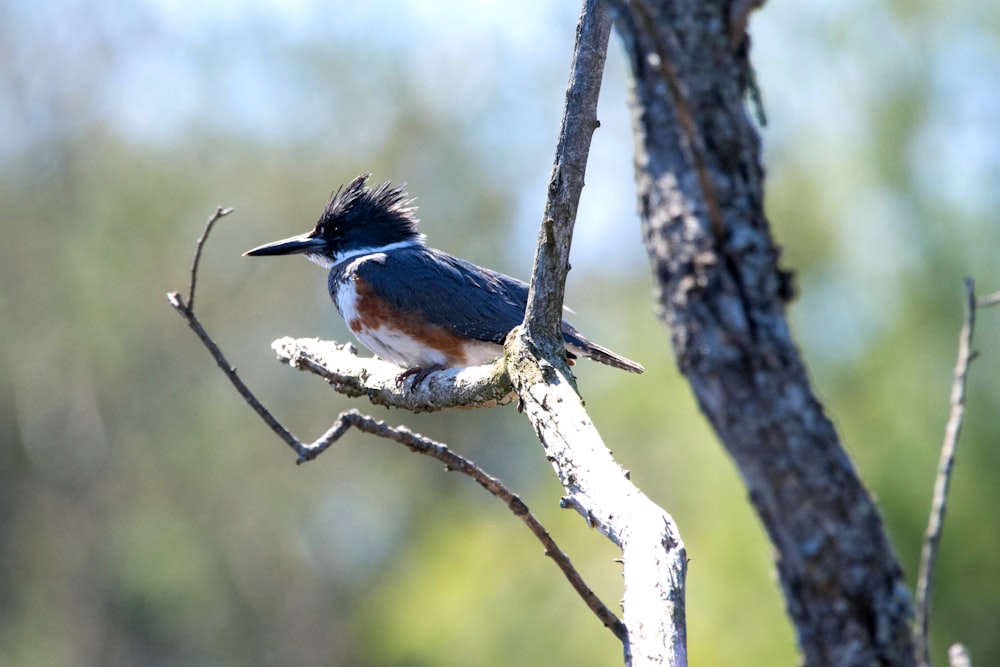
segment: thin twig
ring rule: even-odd
[[[315,459],[353,427],[363,432],[398,442],[415,452],[430,456],[444,463],[448,470],[460,472],[473,479],[493,495],[503,501],[514,514],[524,522],[545,548],[545,554],[553,559],[571,585],[597,617],[622,642],[626,642],[627,632],[624,624],[596,595],[586,584],[565,553],[558,546],[544,527],[517,495],[474,463],[452,451],[446,446],[419,435],[403,427],[393,428],[382,422],[353,410],[344,411],[322,436],[312,443],[303,443],[282,425],[258,399],[243,381],[195,315],[193,308],[194,294],[202,247],[206,242],[215,223],[234,209],[220,207],[209,219],[198,241],[192,266],[188,299],[186,303],[180,293],[175,291],[167,294],[168,302],[184,319],[213,357],[219,367],[244,399],[281,440],[296,452],[298,464]]]
[[[976,307],[987,307],[1000,304],[1000,291],[998,291],[976,299]]]
[[[971,347],[975,321],[977,302],[974,292],[974,281],[970,278],[965,278],[965,316],[959,339],[958,357],[954,371],[950,402],[951,408],[944,439],[935,483],[931,510],[921,555],[921,560],[916,592],[916,621],[914,629],[914,638],[918,664],[924,667],[930,666],[929,645],[929,620],[934,571],[946,512],[948,494],[959,438],[964,420],[966,388],[970,363],[976,356]]]
[[[280,438],[293,449],[297,451],[301,443],[286,429],[277,420],[256,397],[242,380],[234,367],[230,365],[220,349],[204,328],[192,310],[190,303],[186,304],[179,292],[169,292],[167,296],[168,301],[185,320],[213,357],[219,367],[248,404],[274,432]]]
[[[196,247],[191,269],[191,274],[189,290],[189,295],[187,301],[187,311],[193,311],[198,270],[200,262],[203,246],[216,222],[220,219],[230,214],[235,210],[231,207],[217,207],[216,211],[208,220],[205,228],[202,234],[196,241]]]

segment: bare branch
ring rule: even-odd
[[[997,291],[985,296],[977,298],[976,303],[976,307],[987,307],[1000,304],[1000,291]]]
[[[192,263],[190,276],[189,295],[187,301],[187,309],[193,312],[197,276],[203,247],[216,222],[222,218],[232,213],[234,209],[230,207],[217,207],[216,211],[209,218],[202,234],[196,241],[196,247],[194,257]]]
[[[969,367],[976,354],[971,348],[977,305],[973,280],[967,277],[964,282],[965,290],[965,312],[963,324],[959,335],[958,358],[955,366],[950,400],[951,408],[941,452],[928,525],[926,529],[916,590],[916,622],[914,628],[914,638],[918,664],[922,667],[929,667],[931,663],[929,652],[929,621],[934,572],[947,506],[948,495],[959,439],[964,421],[966,389]]]
[[[625,589],[622,603],[628,635],[625,647],[627,665],[686,665],[686,628],[684,614],[684,587],[687,562],[682,540],[673,519],[632,484],[613,458],[590,419],[569,377],[530,347],[530,341],[523,334],[509,338],[507,346],[508,371],[522,401],[524,412],[533,426],[567,493],[562,505],[573,509],[621,548]]]
[[[311,372],[327,380],[335,391],[350,397],[366,396],[373,404],[406,409],[415,412],[428,412],[451,408],[479,408],[508,404],[516,398],[501,360],[492,365],[447,369],[431,374],[422,382],[414,386],[410,384],[398,385],[399,367],[380,359],[359,357],[353,344],[339,345],[335,342],[316,339],[295,339],[285,337],[272,342],[272,347],[281,361],[294,368]]]
[[[167,298],[172,307],[182,316],[213,357],[219,367],[244,399],[273,431],[298,455],[297,464],[313,460],[337,441],[352,427],[366,433],[389,439],[404,445],[412,451],[433,457],[445,463],[447,470],[460,472],[471,478],[505,503],[514,514],[524,522],[545,548],[545,554],[553,559],[573,588],[598,618],[623,643],[627,635],[624,624],[596,595],[586,584],[565,553],[558,546],[544,527],[515,493],[471,461],[453,452],[443,444],[432,441],[403,427],[396,428],[352,410],[341,413],[330,428],[313,443],[303,443],[284,427],[256,397],[243,381],[195,315],[193,308],[193,299],[202,248],[216,222],[233,210],[219,208],[209,219],[199,240],[192,265],[188,300],[186,304],[179,292],[168,292]],[[308,346],[297,346],[298,341],[283,339],[275,342],[275,350],[288,354],[287,363],[295,368],[300,364],[313,364],[319,373],[320,362],[309,355]],[[464,381],[485,392],[483,375],[504,374],[500,365],[468,370],[468,376]],[[503,390],[503,382],[492,382],[495,391]],[[393,385],[399,369],[391,365]],[[322,348],[321,342],[306,341]],[[456,380],[455,385],[463,385],[463,380]],[[503,396],[494,400],[498,402],[509,397]],[[328,378],[332,384],[341,380]],[[429,378],[426,384],[436,385]]]
[[[575,48],[554,164],[549,182],[547,200],[539,233],[528,301],[524,322],[527,334],[554,357],[566,358],[561,329],[566,275],[569,269],[570,246],[593,133],[599,125],[596,113],[612,20],[600,1],[585,0],[577,30]]]
[[[628,665],[686,665],[686,629],[684,615],[684,585],[687,561],[680,537],[671,517],[633,486],[609,452],[587,414],[566,361],[559,327],[573,227],[583,184],[591,137],[598,124],[595,112],[612,21],[599,0],[586,0],[581,14],[563,119],[543,220],[540,229],[525,324],[509,336],[504,350],[508,371],[526,412],[567,493],[562,504],[577,510],[588,522],[621,547],[625,587],[623,603],[628,636],[624,647]]]
[[[216,343],[209,335],[195,315],[190,303],[185,303],[179,292],[168,292],[167,297],[168,301],[184,319],[213,357],[219,367],[247,403],[271,429],[274,433],[293,449],[297,449],[299,442],[270,412],[254,395],[240,377],[235,368],[229,363]],[[192,272],[192,295],[197,266],[195,265]],[[200,240],[207,237],[208,227]]]

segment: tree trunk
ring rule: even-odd
[[[644,235],[659,288],[660,315],[669,328],[679,369],[688,378],[699,405],[740,470],[752,501],[776,549],[777,568],[789,612],[807,665],[914,665],[909,623],[912,605],[879,514],[815,396],[787,324],[785,306],[791,296],[790,277],[778,267],[779,250],[772,240],[763,208],[764,179],[758,134],[745,109],[753,81],[745,16],[753,3],[716,0],[608,0],[617,28],[626,48],[633,77],[631,97],[636,145],[636,178]]]

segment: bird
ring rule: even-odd
[[[437,370],[486,364],[502,355],[505,337],[524,320],[529,288],[527,283],[427,246],[425,236],[419,232],[415,204],[403,185],[393,187],[390,181],[369,188],[370,173],[363,173],[333,193],[314,228],[309,232],[250,249],[243,256],[274,256],[298,254],[328,270],[328,290],[333,302],[354,336],[377,356],[406,369],[396,377],[397,387],[414,375],[411,390]],[[634,373],[643,373],[643,366],[587,339],[581,332],[564,320],[561,325],[569,363],[579,356]]]

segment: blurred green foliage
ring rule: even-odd
[[[197,306],[201,318],[258,395],[303,439],[318,436],[338,411],[353,405],[446,442],[502,477],[529,502],[606,601],[614,607],[622,586],[613,547],[556,504],[561,493],[526,423],[513,409],[417,416],[375,409],[334,395],[320,382],[274,363],[268,344],[282,334],[347,339],[316,267],[296,260],[246,260],[242,250],[310,227],[330,190],[361,171],[411,184],[431,244],[515,275],[527,276],[554,146],[575,21],[575,8],[518,3],[242,3],[85,3],[80,0],[0,3],[0,316],[4,342],[0,362],[0,576],[0,663],[7,665],[618,665],[621,647],[585,610],[526,529],[475,485],[390,444],[352,434],[316,462],[301,467],[247,408],[163,298],[166,290],[185,289],[194,240],[217,203],[236,207],[206,247]],[[769,216],[802,291],[790,314],[817,387],[881,509],[912,582],[943,429],[961,312],[961,276],[975,276],[981,293],[1000,288],[1000,129],[1000,24],[995,3],[770,4],[751,21],[758,72],[771,119],[765,133]],[[676,516],[690,556],[688,614],[692,665],[791,665],[796,649],[774,580],[771,552],[734,469],[710,433],[674,367],[665,330],[657,322],[634,209],[623,63],[613,47],[567,294],[580,328],[649,368],[640,378],[583,363],[576,368],[593,417],[636,483]],[[989,508],[1000,505],[1000,426],[992,413],[1000,398],[1000,312],[984,311],[980,317],[968,412],[943,545],[933,618],[934,655],[941,661],[950,642],[965,641],[976,664],[1000,664],[1000,526]]]

